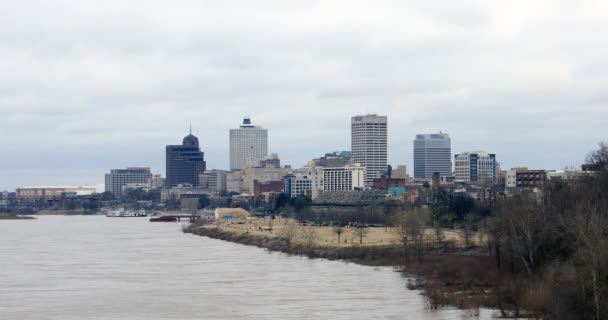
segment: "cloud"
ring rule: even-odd
[[[504,168],[519,165],[542,168],[557,168],[580,163],[585,153],[606,137],[608,71],[606,61],[608,40],[598,34],[608,27],[608,5],[598,1],[517,1],[506,4],[465,1],[447,4],[443,1],[191,1],[24,1],[0,2],[0,151],[2,155],[0,189],[32,184],[79,184],[103,181],[103,172],[119,166],[150,165],[155,172],[164,172],[164,145],[179,143],[191,121],[205,151],[209,168],[228,167],[228,129],[237,127],[242,116],[251,116],[255,122],[269,129],[269,149],[280,154],[284,162],[297,166],[328,151],[350,149],[350,115],[373,112],[389,116],[389,163],[412,164],[412,140],[416,133],[442,130],[451,134],[454,152],[483,149],[496,153]]]

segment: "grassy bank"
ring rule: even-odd
[[[484,307],[502,310],[502,316],[508,317],[520,314],[520,307],[514,297],[518,293],[512,286],[520,280],[500,274],[495,267],[493,258],[483,253],[484,249],[480,247],[457,245],[449,240],[441,243],[427,244],[423,253],[417,256],[411,247],[407,257],[404,253],[404,247],[394,240],[395,233],[388,229],[378,228],[368,234],[362,244],[346,232],[340,242],[324,227],[299,226],[298,236],[293,239],[286,239],[287,230],[281,230],[280,223],[273,226],[273,231],[264,230],[263,224],[259,221],[250,223],[231,222],[216,224],[193,224],[184,228],[184,232],[242,244],[255,246],[285,253],[332,260],[342,260],[366,265],[395,267],[405,275],[413,278],[408,281],[408,288],[422,290],[427,300],[428,307],[432,309],[450,305],[466,309]]]

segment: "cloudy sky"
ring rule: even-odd
[[[0,0],[0,190],[27,185],[99,184],[109,169],[130,166],[147,166],[164,175],[164,145],[180,143],[191,120],[194,134],[199,137],[209,168],[228,168],[228,130],[238,126],[243,116],[251,116],[254,122],[269,129],[269,151],[279,153],[283,163],[298,166],[328,151],[350,149],[350,116],[367,112],[389,116],[389,163],[412,166],[412,140],[416,133],[444,131],[451,135],[453,152],[484,150],[495,153],[503,168],[524,165],[534,168],[558,169],[582,163],[585,154],[601,140],[608,140],[608,47],[608,2],[604,1],[418,1],[288,1],[185,1]]]

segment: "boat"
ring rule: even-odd
[[[111,210],[106,213],[107,218],[108,217],[146,217],[147,215],[145,211],[144,210],[134,211],[126,210],[122,208],[118,210]]]
[[[159,216],[150,219],[150,222],[174,222],[178,221],[178,218],[175,216]]]

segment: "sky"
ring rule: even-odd
[[[283,163],[298,167],[327,152],[350,149],[350,117],[359,114],[388,115],[389,164],[406,164],[412,173],[413,139],[417,133],[447,132],[452,138],[452,153],[479,150],[495,153],[503,169],[518,166],[543,169],[560,169],[581,164],[585,156],[599,141],[608,140],[608,36],[608,1],[405,1],[311,1],[187,1],[0,0],[0,190],[33,185],[91,185],[103,183],[104,174],[114,167],[147,166],[164,175],[166,144],[180,144],[191,123],[193,132],[199,139],[209,168],[226,169],[229,164],[228,133],[246,117],[269,130],[269,151],[278,153]]]

